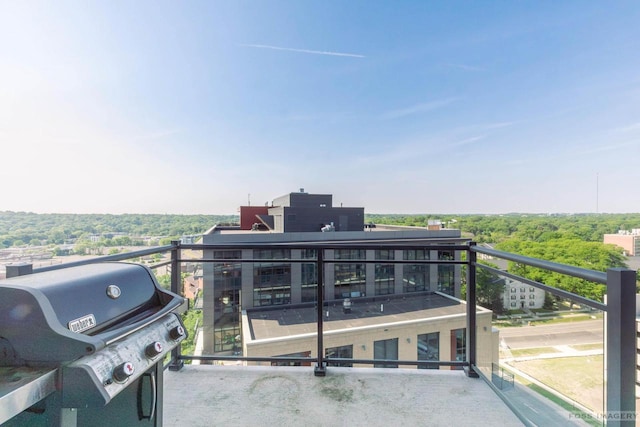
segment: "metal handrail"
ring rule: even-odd
[[[479,246],[473,246],[469,248],[470,251],[484,254],[526,265],[552,271],[598,283],[607,284],[607,273],[567,265],[510,253]]]
[[[470,243],[466,245],[456,244],[417,244],[407,239],[402,241],[385,241],[360,243],[308,242],[291,244],[277,243],[245,244],[183,245],[175,241],[170,245],[39,268],[33,272],[40,272],[106,261],[123,261],[147,255],[171,252],[171,261],[159,263],[155,266],[171,265],[171,287],[174,292],[179,290],[180,268],[181,263],[251,262],[262,263],[275,260],[255,259],[204,259],[208,250],[277,248],[302,249],[316,249],[316,259],[283,259],[274,261],[318,263],[318,351],[317,358],[284,358],[280,357],[248,358],[216,355],[192,356],[181,354],[180,345],[172,351],[172,363],[168,365],[179,368],[184,360],[196,360],[299,361],[317,361],[316,374],[323,375],[327,363],[340,363],[383,364],[427,366],[463,366],[470,377],[475,369],[475,304],[469,298],[475,294],[475,270],[479,268],[486,269],[496,274],[511,278],[608,313],[606,323],[607,337],[605,345],[607,353],[607,413],[625,413],[635,410],[635,360],[636,356],[635,309],[635,291],[636,271],[614,268],[605,273],[495,250]],[[326,263],[348,263],[423,264],[460,264],[468,266],[467,319],[467,360],[462,362],[448,361],[408,361],[365,359],[338,359],[325,357],[322,350],[323,327],[322,323],[323,287],[322,268]],[[479,263],[474,256],[478,253],[598,283],[607,285],[608,304],[605,304],[504,271]],[[443,260],[388,260],[324,259],[324,249],[423,249],[465,252],[469,255],[465,259]],[[203,259],[183,259],[180,255],[182,250],[203,250]]]

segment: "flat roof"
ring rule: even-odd
[[[466,304],[454,298],[437,293],[422,293],[380,296],[373,298],[351,299],[352,304],[350,313],[345,313],[343,309],[342,300],[329,301],[327,306],[323,310],[324,317],[323,328],[325,332],[419,320],[456,315],[466,315]],[[247,318],[251,332],[251,340],[257,340],[279,338],[313,333],[317,333],[317,307],[313,304],[280,307],[246,309]],[[481,307],[477,307],[478,312],[489,311]]]

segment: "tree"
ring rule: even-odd
[[[491,310],[496,314],[500,314],[504,313],[503,294],[505,287],[505,283],[504,279],[490,271],[482,268],[476,268],[476,303],[481,306]],[[461,291],[461,297],[465,300],[467,288],[466,275],[463,271],[462,275],[464,282]],[[497,266],[486,262],[481,263],[497,269]]]
[[[626,267],[625,260],[619,249],[612,245],[607,245],[597,242],[587,242],[575,239],[557,239],[545,242],[525,241],[514,239],[498,244],[496,249],[559,263],[603,272],[612,267]],[[508,271],[523,277],[579,295],[602,302],[606,289],[604,285],[557,273],[532,267],[522,264],[509,262]]]
[[[542,308],[546,310],[554,310],[555,308],[555,299],[549,292],[545,292],[545,297],[544,301],[543,306]]]

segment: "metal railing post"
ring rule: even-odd
[[[632,270],[619,268],[607,269],[607,306],[605,331],[606,337],[606,412],[607,426],[635,426],[636,406],[635,386],[636,376],[636,272]]]
[[[180,281],[181,275],[179,258],[180,260],[180,241],[172,241],[171,243],[172,247],[171,252],[171,292],[180,295]],[[178,344],[171,352],[171,360],[169,364],[169,369],[172,371],[177,371],[183,368],[185,362],[179,358],[181,354],[181,344]]]
[[[323,328],[324,304],[324,250],[320,248],[317,251],[317,364],[314,370],[314,376],[326,376],[326,362],[324,362]]]
[[[468,249],[467,253],[468,257],[467,272],[467,290],[466,294],[467,308],[467,329],[466,333],[467,337],[466,349],[467,361],[470,364],[465,368],[465,372],[468,377],[478,378],[479,376],[474,369],[476,365],[476,345],[477,347],[476,333],[476,268],[475,264],[477,260],[477,253]],[[475,246],[476,242],[469,242],[469,247]]]

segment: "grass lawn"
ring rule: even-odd
[[[572,399],[596,412],[603,412],[603,389],[604,385],[603,374],[603,355],[572,357],[549,359],[541,359],[510,363],[516,368]]]
[[[533,356],[537,355],[549,353],[558,353],[559,351],[552,347],[537,347],[539,348],[534,348],[514,349],[510,350],[512,358],[513,357]]]
[[[573,314],[571,315],[567,315],[559,317],[556,317],[548,319],[538,319],[534,321],[531,321],[531,324],[540,325],[552,324],[561,323],[576,322],[588,320],[592,320],[594,316],[597,320],[597,318],[602,318],[601,314],[594,315],[586,314]]]
[[[601,343],[594,343],[590,344],[581,344],[571,345],[570,347],[574,349],[579,351],[594,350],[603,350],[603,344]]]

